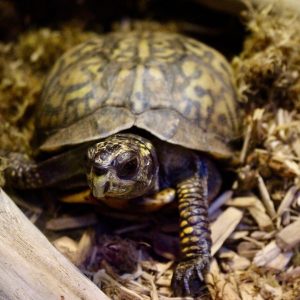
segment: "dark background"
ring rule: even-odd
[[[7,41],[16,39],[21,32],[40,27],[49,27],[54,29],[58,29],[64,24],[70,22],[80,22],[85,29],[91,30],[101,33],[111,31],[119,23],[138,20],[156,21],[162,23],[173,23],[177,24],[181,32],[201,40],[215,47],[229,57],[239,52],[241,48],[244,35],[245,34],[242,22],[236,10],[231,11],[231,7],[225,5],[219,10],[209,8],[211,2],[202,0],[111,0],[107,1],[95,0],[50,0],[46,1],[38,0],[0,0],[0,40]],[[206,5],[202,4],[206,1]]]

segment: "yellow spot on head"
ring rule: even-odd
[[[78,102],[77,108],[77,112],[79,116],[83,115],[85,110],[85,103],[81,102],[79,104]]]
[[[152,148],[152,144],[150,142],[146,142],[145,145],[149,150]]]
[[[140,147],[140,152],[142,156],[147,156],[151,153],[150,152],[147,148],[143,147]]]

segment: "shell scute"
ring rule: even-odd
[[[38,114],[39,118],[37,124],[38,130],[45,132],[47,145],[49,149],[53,146],[49,141],[54,134],[57,147],[66,144],[75,144],[87,139],[83,130],[80,135],[76,130],[68,136],[64,134],[70,126],[74,128],[81,126],[84,119],[92,118],[94,114],[100,119],[97,128],[100,132],[89,132],[90,138],[108,135],[116,129],[109,128],[110,124],[101,124],[101,118],[107,120],[107,116],[103,117],[97,113],[106,107],[124,108],[131,115],[126,124],[118,124],[124,129],[129,124],[145,129],[165,140],[198,150],[223,153],[228,152],[228,141],[239,135],[238,103],[232,80],[231,70],[229,65],[222,55],[213,49],[197,41],[177,34],[148,32],[143,33],[135,32],[126,34],[113,33],[84,43],[64,54],[54,67],[46,81]],[[203,135],[201,137],[192,135],[184,137],[185,131],[194,129],[195,133]],[[210,147],[202,145],[207,141],[211,143]],[[153,118],[157,112],[157,116],[151,121],[150,114]],[[116,126],[115,120],[110,126]],[[172,130],[168,130],[167,126],[172,126]],[[155,119],[161,123],[155,124]]]

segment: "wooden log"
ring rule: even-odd
[[[0,299],[6,299],[10,300],[19,299],[37,300],[62,299],[79,299],[92,300],[99,299],[108,300],[109,298],[94,284],[82,274],[79,271],[76,267],[54,248],[46,238],[26,217],[1,188],[0,191],[0,292]]]

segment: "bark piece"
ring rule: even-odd
[[[259,226],[260,230],[269,232],[273,230],[274,228],[271,218],[268,216],[264,207],[259,199],[255,197],[253,197],[253,201],[254,201],[253,205],[249,206],[248,208],[249,212]]]
[[[299,235],[300,229],[300,217],[298,217],[298,219],[294,222],[284,228],[277,234],[276,241],[279,247],[285,251],[289,250],[296,246],[300,243],[300,233]]]
[[[235,208],[231,207],[227,209],[226,209],[211,226],[212,235],[211,233],[213,245],[211,251],[212,255],[214,255],[220,248],[223,244],[225,240],[229,237],[241,220],[243,216],[243,212]]]
[[[293,255],[292,251],[282,253],[282,251],[276,243],[275,241],[272,241],[261,250],[257,252],[256,256],[254,258],[253,262],[258,266],[263,266],[279,270],[283,270],[289,262]]]
[[[224,270],[228,272],[232,271],[243,270],[247,269],[251,264],[250,260],[244,257],[240,256],[236,253],[233,251],[227,249],[221,248],[219,257],[222,261],[221,260],[221,264]]]
[[[266,210],[262,203],[257,197],[253,196],[248,196],[244,197],[239,197],[235,198],[227,203],[229,205],[242,208],[247,208],[259,227],[262,231],[270,231],[274,229],[274,227],[271,218],[267,215]]]
[[[288,191],[280,204],[280,205],[277,211],[277,215],[280,216],[284,213],[285,210],[289,209],[292,203],[295,198],[298,191],[298,190],[297,186],[292,186]]]
[[[261,196],[262,200],[269,215],[272,219],[274,219],[276,218],[276,214],[273,201],[271,199],[263,178],[262,178],[259,174],[257,178],[258,180],[258,186]]]

